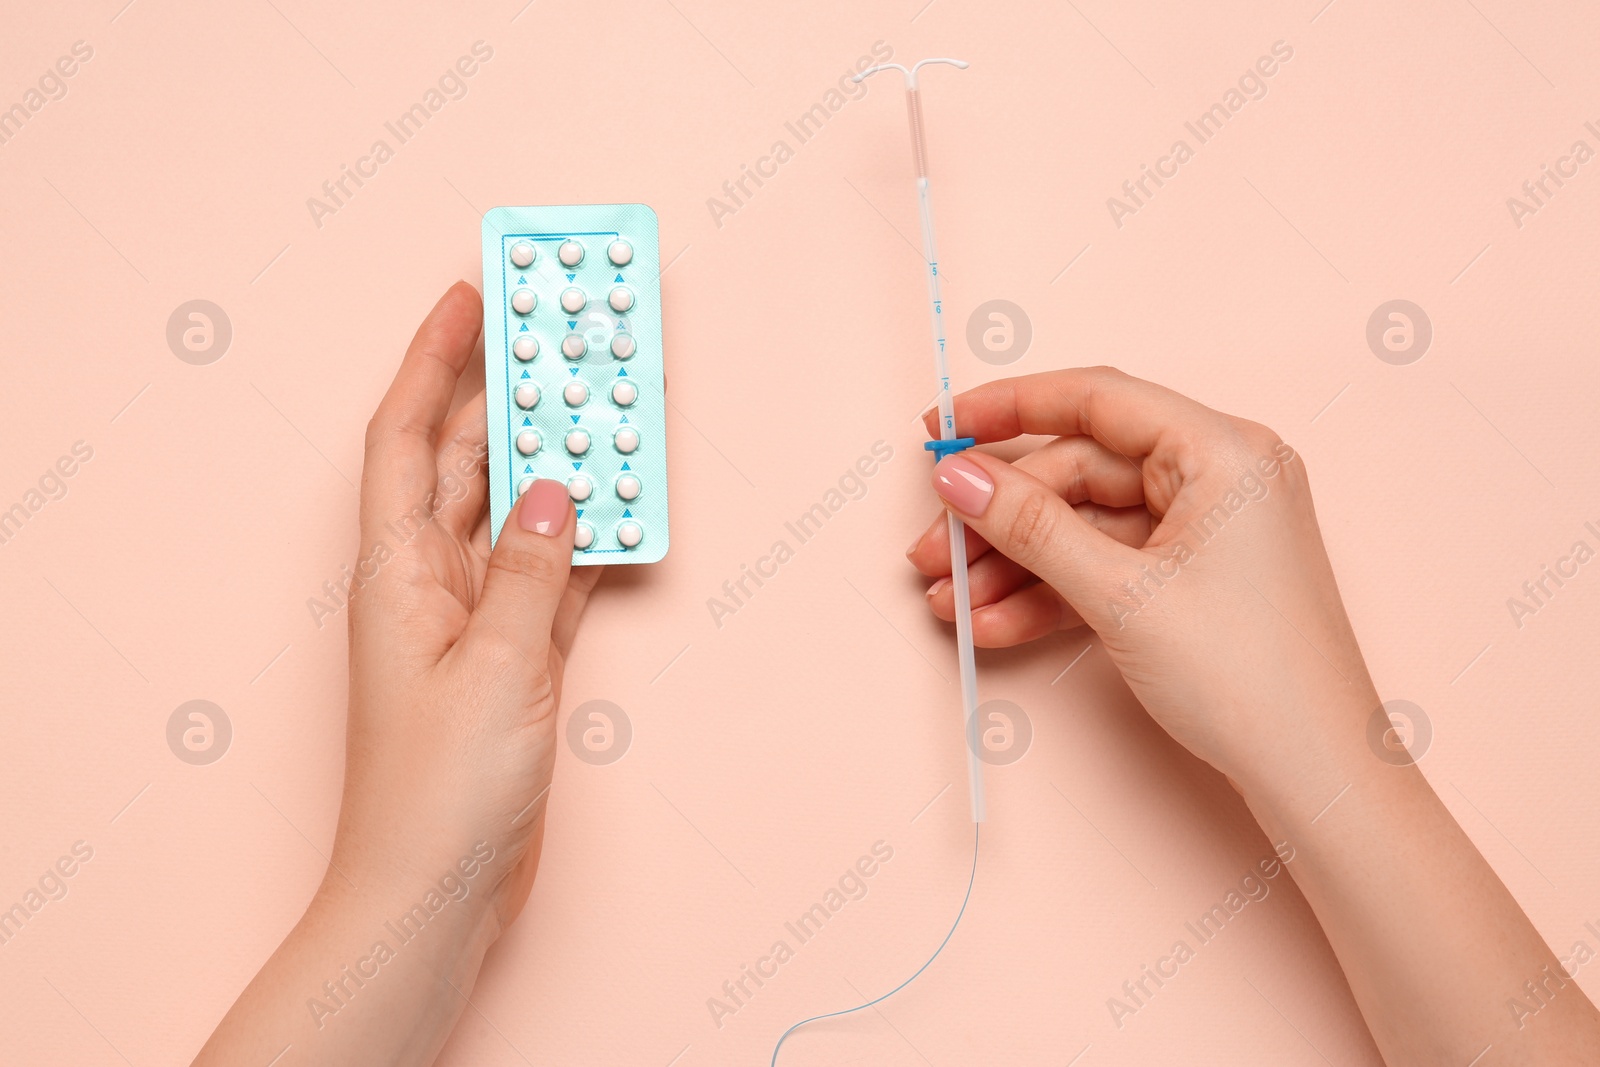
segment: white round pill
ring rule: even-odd
[[[637,400],[637,388],[630,380],[619,380],[612,386],[611,397],[616,404],[623,407],[631,406]]]
[[[627,266],[633,258],[633,249],[630,243],[625,240],[619,239],[613,241],[608,247],[607,254],[611,263],[619,267]]]
[[[618,313],[624,313],[630,310],[634,305],[634,296],[631,290],[621,286],[617,286],[610,291],[608,302],[612,310]]]
[[[537,295],[530,289],[523,288],[515,291],[511,299],[511,305],[514,311],[522,315],[528,315],[534,310],[537,304]]]
[[[583,245],[575,240],[568,240],[563,242],[558,251],[558,257],[563,266],[574,267],[582,262],[585,252]]]
[[[569,480],[567,484],[570,498],[576,502],[584,502],[592,495],[592,484],[588,478],[578,474]]]
[[[617,479],[615,488],[618,496],[625,501],[632,501],[638,497],[642,487],[639,479],[631,474],[625,474]]]
[[[610,345],[610,350],[615,358],[622,360],[626,360],[632,357],[636,350],[636,344],[630,333],[619,332],[613,336]]]
[[[518,452],[525,456],[537,453],[541,446],[541,439],[539,434],[532,430],[524,430],[517,435],[515,443]]]
[[[568,382],[563,389],[563,398],[566,404],[571,407],[580,406],[587,402],[589,395],[588,387],[583,381],[575,379]]]
[[[634,453],[639,445],[639,435],[636,429],[631,426],[625,426],[618,429],[614,438],[615,446],[619,452],[626,454]]]
[[[517,487],[517,494],[519,497],[527,492],[536,479],[532,475],[521,479]]]
[[[520,361],[525,362],[533,360],[538,354],[539,346],[536,338],[530,334],[522,334],[515,339],[512,346],[513,355]]]
[[[535,246],[525,241],[520,241],[513,245],[510,251],[510,260],[517,268],[527,268],[534,262],[536,255]]]
[[[568,335],[563,339],[561,347],[563,355],[569,360],[577,360],[582,358],[587,350],[587,343],[582,335],[574,333]]]
[[[642,540],[642,529],[638,523],[630,521],[626,521],[617,526],[616,537],[619,543],[626,548],[636,547]]]
[[[566,451],[574,455],[583,455],[589,450],[591,442],[589,435],[584,429],[574,429],[567,434],[565,440]]]
[[[569,287],[561,293],[560,302],[563,310],[569,314],[575,314],[581,311],[587,304],[587,298],[582,289],[575,287]]]
[[[514,399],[517,406],[525,410],[534,409],[540,398],[540,392],[538,386],[530,382],[518,384],[514,392]]]
[[[574,539],[574,546],[579,550],[588,550],[594,542],[594,531],[588,523],[578,522],[575,528]]]

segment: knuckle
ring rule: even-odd
[[[1056,528],[1055,498],[1043,489],[1031,489],[1019,501],[1010,521],[1007,533],[1008,545],[1020,555],[1031,559],[1040,556],[1053,538]]]
[[[1275,457],[1282,443],[1278,435],[1269,428],[1261,424],[1241,419],[1230,419],[1221,444],[1221,450],[1231,466],[1241,469],[1253,468],[1260,462]]]
[[[388,430],[386,422],[382,417],[382,413],[378,412],[371,417],[366,425],[364,437],[364,448],[366,452],[371,453],[378,450],[387,436]]]
[[[1108,365],[1098,365],[1082,369],[1085,387],[1084,402],[1088,403],[1089,399],[1098,392],[1128,379],[1131,377],[1118,368]]]
[[[557,574],[557,566],[554,560],[547,556],[527,549],[512,549],[507,545],[507,550],[492,553],[488,564],[488,572],[523,583],[539,585],[553,584]]]
[[[403,412],[389,410],[387,399],[379,407],[367,424],[364,440],[364,447],[370,453],[381,453],[409,438],[419,439],[432,446],[432,435],[430,429],[412,420]]]
[[[1247,420],[1240,420],[1239,427],[1242,438],[1249,447],[1258,454],[1269,454],[1282,444],[1280,436],[1270,428],[1260,423]]]
[[[1223,464],[1220,469],[1243,480],[1259,481],[1276,487],[1273,491],[1299,495],[1310,488],[1303,457],[1276,432],[1263,424],[1228,416],[1223,436],[1215,448]]]

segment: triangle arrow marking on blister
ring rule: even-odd
[[[621,467],[622,470],[632,470],[628,462],[624,461]]]
[[[615,276],[614,282],[619,283],[623,282],[624,280],[623,276],[619,273]]]
[[[527,284],[525,276],[519,275],[517,282],[517,284]]]
[[[632,518],[631,510],[625,508],[623,515],[624,518]]]
[[[577,324],[575,320],[569,320],[567,323],[569,330],[575,330]]]
[[[576,415],[572,415],[574,416],[570,416],[572,421],[574,424],[578,423],[580,416]]]
[[[620,377],[624,377],[628,376],[625,367],[623,368],[619,368],[618,375]]]
[[[524,421],[522,425],[525,426],[531,426],[531,419],[525,415]]]
[[[527,323],[522,323],[518,332],[528,332],[528,327]]]
[[[570,283],[575,279],[575,273],[569,273],[565,276]]]
[[[521,375],[521,379],[526,379],[531,376],[528,370],[526,368]]]

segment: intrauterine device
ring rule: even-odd
[[[918,73],[923,66],[944,64],[966,69],[966,61],[948,58],[927,58],[909,68],[892,62],[869,68],[853,77],[856,82],[890,68],[901,73],[904,79],[923,248],[929,296],[936,375],[939,387],[937,404],[940,439],[924,444],[938,459],[973,446],[975,439],[957,436],[943,321],[938,259],[931,205],[931,191],[924,135],[924,124]],[[982,771],[979,755],[977,684],[964,525],[954,512],[947,512],[956,628],[969,782],[969,811],[974,824],[986,821]]]
[[[646,204],[496,207],[485,214],[482,227],[484,328],[492,536],[496,537],[516,499],[538,478],[564,482],[577,510],[573,565],[656,562],[669,546],[658,216]]]

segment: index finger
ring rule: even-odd
[[[473,355],[482,324],[482,305],[475,288],[462,280],[445,293],[419,327],[394,380],[368,426],[363,484],[363,517],[382,523],[420,508],[437,481],[436,438],[446,418],[458,379]]]
[[[1067,369],[990,382],[954,397],[956,431],[981,443],[1007,440],[1023,434],[1090,436],[1108,448],[1130,458],[1154,455],[1164,440],[1171,441],[1189,429],[1220,424],[1223,415],[1173,391],[1109,367]],[[931,434],[938,435],[938,414],[934,410],[923,415]]]

